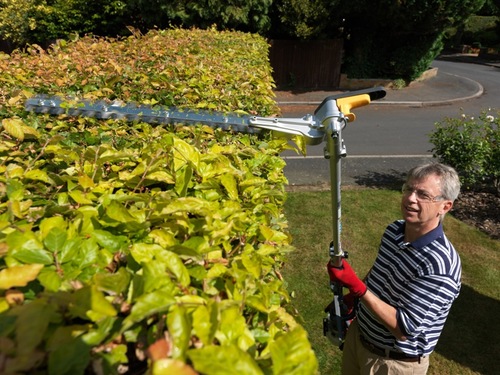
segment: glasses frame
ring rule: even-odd
[[[405,183],[402,187],[402,194],[405,196],[410,196],[414,193],[415,193],[417,201],[427,203],[433,203],[441,201],[446,199],[441,195],[435,196],[434,197],[429,194],[425,191],[420,189],[417,189],[413,187],[406,184]]]

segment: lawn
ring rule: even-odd
[[[448,215],[444,222],[445,231],[460,254],[463,266],[462,291],[452,308],[445,328],[435,352],[431,356],[429,375],[464,374],[498,374],[500,366],[500,324],[498,317],[500,310],[500,241],[491,240],[488,236]],[[285,209],[295,249],[289,256],[283,274],[294,297],[294,304],[300,314],[319,362],[321,374],[340,374],[341,351],[325,338],[322,331],[323,309],[332,299],[326,267],[328,260],[328,246],[332,238],[331,204],[330,191],[317,192],[289,192]],[[342,241],[344,250],[349,251],[349,261],[359,275],[364,276],[375,259],[380,239],[386,225],[399,217],[400,193],[391,190],[350,188],[342,190]]]

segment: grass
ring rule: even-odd
[[[445,231],[460,254],[463,266],[462,292],[455,302],[436,350],[432,355],[428,375],[482,374],[498,374],[500,351],[499,339],[500,331],[499,313],[500,309],[500,241],[491,240],[488,236],[448,215],[444,222]],[[295,251],[290,254],[283,273],[289,289],[294,294],[294,304],[300,314],[318,359],[321,374],[339,374],[342,352],[325,338],[322,331],[323,309],[332,300],[326,268],[328,260],[328,246],[332,238],[331,201],[330,192],[289,192],[285,208]],[[344,189],[342,193],[342,247],[349,252],[349,261],[360,277],[365,276],[375,259],[381,236],[387,224],[400,217],[399,209],[400,193],[389,190],[361,189]]]

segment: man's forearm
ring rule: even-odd
[[[367,307],[388,330],[395,336],[397,340],[404,341],[408,339],[403,333],[399,327],[397,321],[396,315],[397,311],[394,307],[384,302],[376,296],[369,290],[360,298],[365,307]]]

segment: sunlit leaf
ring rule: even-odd
[[[18,118],[6,118],[2,120],[2,125],[5,131],[10,135],[20,141],[24,141],[24,133],[23,129],[24,123],[22,119]]]
[[[248,353],[243,351],[234,345],[227,345],[225,346],[207,346],[197,350],[189,350],[188,355],[194,365],[195,370],[206,375],[232,375],[236,374],[243,375],[262,375],[264,374],[256,362]]]
[[[318,364],[311,347],[307,339],[307,332],[299,326],[283,335],[274,341],[270,343],[271,356],[273,360],[273,374],[279,375],[280,374],[311,374],[316,373]]]
[[[166,359],[161,359],[157,361],[153,362],[152,371],[152,375],[173,375],[171,374],[180,375],[198,375],[198,373],[190,366],[182,361],[178,360],[165,358]]]
[[[124,321],[122,330],[128,329],[132,325],[151,315],[161,312],[165,312],[176,302],[171,290],[160,289],[151,293],[145,294],[139,297],[134,305],[130,314]]]
[[[232,199],[237,200],[239,196],[238,191],[236,180],[232,174],[224,174],[221,178],[221,182],[228,194],[230,199]]]
[[[26,286],[28,282],[34,280],[38,275],[43,266],[42,264],[25,264],[27,265],[17,266],[11,267],[0,270],[0,289],[8,289],[14,287],[19,287]]]
[[[185,360],[186,354],[191,337],[191,326],[190,319],[188,316],[187,309],[181,305],[180,306],[174,305],[169,311],[167,318],[167,324],[168,330],[173,342],[172,353],[172,358]]]

